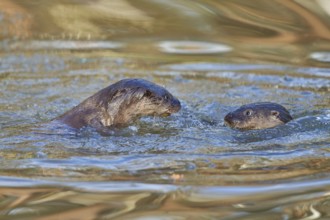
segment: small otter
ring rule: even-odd
[[[293,119],[287,109],[280,105],[276,103],[266,102],[256,102],[258,103],[253,103],[242,106],[236,110],[227,114],[224,119],[226,125],[230,126],[229,127],[243,130],[256,129],[262,129],[271,128],[283,124],[287,123]]]
[[[152,115],[157,116],[167,116],[180,110],[181,106],[180,101],[171,94],[164,88],[146,80],[142,79],[124,79],[113,84],[101,90],[85,100],[77,106],[55,119],[77,129],[87,126],[94,127],[99,133],[106,133],[109,128],[125,126],[134,120],[142,116]]]

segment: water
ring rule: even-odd
[[[311,1],[141,1],[65,1],[39,1],[1,0],[0,5],[0,179],[0,219],[221,219],[305,219],[329,219],[330,161],[330,83],[329,2],[325,0]],[[145,117],[113,136],[103,137],[90,128],[74,131],[61,127],[55,127],[48,122],[99,90],[121,79],[130,77],[143,78],[164,86],[182,102],[182,111],[166,118]],[[223,117],[240,105],[258,101],[272,101],[284,105],[295,119],[287,124],[271,129],[242,132],[223,126]]]

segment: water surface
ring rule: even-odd
[[[329,1],[238,1],[115,1],[38,1],[2,0],[0,4],[0,152],[1,218],[6,219],[254,219],[330,219],[329,195],[330,183],[329,167],[330,161],[330,82]],[[143,78],[164,86],[182,101],[181,111],[166,118],[145,117],[126,128],[119,134],[108,137],[101,136],[91,128],[84,128],[78,131],[51,126],[48,122],[99,90],[121,79],[131,77]],[[282,104],[290,111],[295,119],[287,124],[271,129],[242,132],[223,126],[223,116],[243,104],[257,101],[270,101]]]

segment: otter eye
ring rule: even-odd
[[[278,117],[280,113],[277,111],[272,110],[271,113],[271,115]]]
[[[144,95],[144,96],[148,97],[152,96],[152,92],[148,90],[147,89]]]
[[[244,113],[245,116],[251,116],[252,114],[252,110],[246,110]]]
[[[164,98],[166,100],[170,99],[169,98],[168,95],[165,95]]]

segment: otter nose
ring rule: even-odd
[[[175,99],[174,100],[173,99],[171,103],[173,110],[173,112],[178,112],[181,108],[181,104],[179,100]]]
[[[230,124],[229,125],[233,123],[233,114],[231,113],[229,113],[225,116],[224,120],[226,124]]]

